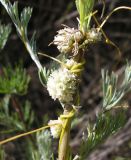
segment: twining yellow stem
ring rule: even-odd
[[[99,28],[98,29],[100,30],[104,37],[107,44],[111,45],[117,49],[119,56],[120,58],[121,56],[121,52],[118,46],[113,42],[109,39],[103,30],[101,26],[95,16],[95,14],[93,17],[95,21]]]
[[[56,58],[53,57],[43,53],[38,52],[38,54],[49,58],[57,62],[66,68],[67,66],[61,61]]]
[[[58,153],[59,151],[58,160],[68,160],[69,154],[69,147],[70,149],[69,145],[70,133],[71,120],[67,119],[66,119],[64,123],[64,129],[63,127],[62,131],[60,139],[61,139],[59,142],[59,150]]]
[[[57,125],[59,124],[55,124],[51,125],[48,125],[34,130],[20,134],[12,137],[4,140],[2,141],[0,141],[0,145],[2,145],[9,142],[17,139],[23,137],[37,132],[40,131],[44,130],[51,127],[52,126]]]
[[[107,21],[111,16],[113,13],[119,10],[125,9],[126,10],[131,10],[131,7],[123,6],[121,6],[114,9],[114,10],[109,13],[100,26],[101,29]]]
[[[75,112],[74,108],[72,111],[68,113],[68,112],[64,115],[61,116],[60,118],[61,118],[63,122],[63,126],[62,131],[60,137],[59,143],[58,156],[58,160],[69,160],[70,150],[69,144],[70,138],[70,132],[72,117],[74,116]]]
[[[101,0],[103,4],[102,12],[101,15],[101,19],[103,17],[105,10],[105,6],[106,8],[105,4],[105,0]]]
[[[114,9],[114,10],[110,12],[101,24],[102,25],[100,25],[95,16],[94,14],[93,17],[96,23],[99,27],[99,31],[100,29],[105,39],[107,44],[109,44],[113,46],[118,50],[119,56],[120,58],[121,56],[121,52],[119,48],[115,43],[108,39],[107,35],[105,33],[102,28],[103,28],[103,27],[107,21],[111,16],[113,13],[119,10],[125,9],[126,10],[131,10],[131,7],[123,6],[121,6]]]

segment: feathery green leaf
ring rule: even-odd
[[[8,38],[11,31],[11,26],[9,25],[2,25],[0,21],[0,51],[3,49],[6,43]]]
[[[114,73],[112,72],[110,76],[109,75],[108,71],[102,70],[102,74],[103,88],[103,108],[104,110],[108,110],[115,106],[123,97],[125,94],[131,90],[131,66],[130,64],[126,64],[128,65],[126,66],[124,75],[123,82],[118,87],[118,76]]]
[[[11,66],[9,66],[5,68],[3,68],[3,73],[0,77],[0,93],[5,94],[16,94],[23,95],[27,93],[28,85],[30,81],[30,77],[27,74],[25,70],[25,69],[22,68],[21,64],[19,65],[17,65],[14,70]]]

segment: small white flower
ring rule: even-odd
[[[97,28],[92,28],[88,33],[89,38],[88,36],[89,40],[89,41],[96,42],[101,40],[101,32],[99,32]]]
[[[73,102],[73,98],[76,91],[78,79],[78,77],[73,73],[69,70],[65,68],[59,68],[59,69],[52,72],[48,79],[47,84],[47,89],[50,95],[54,100],[58,99],[61,103],[67,104],[71,104]]]
[[[61,134],[62,126],[62,122],[58,117],[58,120],[50,120],[48,124],[48,125],[52,125],[54,126],[50,126],[51,136],[52,134],[53,138],[59,138],[60,134]]]

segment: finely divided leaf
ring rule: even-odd
[[[11,31],[11,26],[9,25],[2,25],[0,22],[0,49],[1,51],[4,47],[7,41],[9,35]]]

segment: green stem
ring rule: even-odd
[[[68,160],[69,154],[69,146],[70,132],[70,123],[71,125],[70,120],[65,120],[66,126],[64,127],[67,127],[62,130],[62,135],[61,140],[59,144],[59,151],[58,160]]]
[[[73,109],[72,111],[68,112],[70,111],[65,111],[67,112],[63,114],[65,115],[61,115],[63,116],[61,117],[63,122],[63,126],[62,131],[60,136],[59,145],[58,156],[58,160],[69,160],[70,152],[70,148],[69,144],[70,140],[70,134],[71,126],[72,118],[74,115],[75,111]]]

